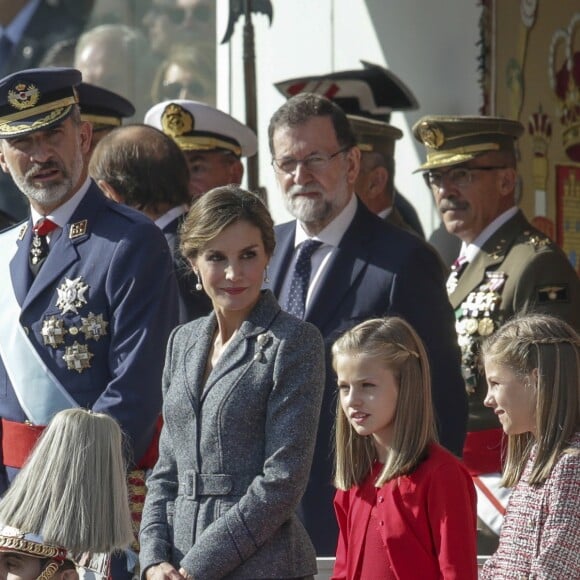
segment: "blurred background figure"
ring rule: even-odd
[[[186,100],[177,99],[156,104],[145,115],[145,123],[162,131],[173,139],[184,153],[188,163],[190,172],[190,195],[193,201],[212,188],[224,185],[241,183],[245,171],[240,158],[254,156],[257,150],[257,137],[253,131],[229,115],[204,103]]]
[[[215,61],[215,7],[211,1],[207,0],[152,0],[150,7],[143,17],[143,27],[146,29],[152,52],[160,58],[167,56],[174,45],[184,44],[198,46],[207,44],[205,50],[213,50],[212,57]]]
[[[94,149],[100,140],[115,128],[122,125],[123,119],[131,117],[135,114],[135,108],[131,102],[116,93],[90,83],[82,82],[77,88],[82,120],[91,123],[92,127],[91,143],[88,155],[87,162]]]
[[[76,38],[72,38],[59,41],[49,48],[42,59],[39,66],[43,68],[46,67],[72,67],[74,63],[74,58],[77,40]]]
[[[81,71],[84,81],[114,91],[133,103],[136,110],[136,117],[141,118],[151,104],[150,92],[154,71],[154,64],[147,40],[141,31],[129,26],[117,24],[106,24],[90,29],[80,36],[76,47],[74,67]]]
[[[109,198],[134,208],[148,216],[162,231],[171,249],[179,285],[179,322],[183,323],[209,313],[211,306],[208,296],[203,292],[196,291],[196,281],[190,266],[183,258],[178,249],[178,232],[189,205],[189,170],[183,154],[175,142],[161,131],[147,125],[131,125],[117,128],[104,137],[94,150],[89,167],[90,175]]]
[[[177,45],[173,48],[167,58],[159,65],[154,78],[151,97],[153,103],[174,99],[184,99],[203,102],[212,105],[216,104],[215,61],[215,53],[213,58],[205,51],[196,46]]]
[[[48,50],[59,41],[76,38],[83,30],[94,4],[94,0],[0,0],[0,77],[19,70],[37,67]]]

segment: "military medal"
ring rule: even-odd
[[[36,265],[40,260],[43,254],[43,251],[41,239],[38,235],[35,234],[32,239],[30,251],[31,261],[33,265]]]
[[[464,327],[467,334],[471,335],[475,334],[478,330],[478,321],[474,318],[468,318],[464,320]]]
[[[64,343],[64,337],[67,332],[66,328],[64,326],[64,320],[60,319],[55,316],[50,317],[45,319],[40,333],[43,338],[44,345],[49,345],[55,348],[59,345]]]
[[[485,317],[479,321],[478,326],[478,333],[482,336],[488,336],[493,333],[494,329],[494,324],[491,318]]]
[[[102,314],[96,315],[90,312],[86,318],[81,318],[82,324],[80,331],[84,333],[87,340],[92,339],[98,341],[101,336],[105,336],[107,333],[108,322],[104,320]]]
[[[82,345],[75,341],[72,346],[67,346],[65,349],[65,353],[62,358],[64,359],[67,364],[67,370],[75,370],[79,373],[81,373],[86,369],[91,367],[90,361],[94,355],[88,351],[88,345]]]
[[[59,288],[57,288],[58,298],[56,306],[61,309],[62,313],[72,312],[78,315],[78,309],[87,303],[85,296],[84,296],[89,287],[83,283],[82,277],[79,277],[73,280],[66,278]]]

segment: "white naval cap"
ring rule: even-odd
[[[176,99],[159,103],[150,108],[145,115],[144,123],[153,126],[173,138],[183,151],[224,149],[232,152],[237,156],[254,156],[257,150],[257,137],[252,130],[229,115],[207,104],[189,100]]]

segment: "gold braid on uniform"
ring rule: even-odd
[[[138,536],[144,504],[146,491],[145,479],[145,470],[135,469],[128,472],[128,492],[134,539],[131,545],[131,549],[139,554],[139,547]]]
[[[40,575],[37,578],[37,580],[48,580],[53,577],[62,565],[62,561],[51,560],[47,565],[42,571]]]

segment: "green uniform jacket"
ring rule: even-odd
[[[468,432],[500,427],[492,410],[482,406],[487,387],[484,378],[478,369],[478,350],[481,339],[490,334],[515,314],[537,312],[559,316],[580,332],[580,280],[561,249],[527,221],[522,212],[518,211],[516,215],[502,226],[483,246],[477,255],[455,281],[453,272],[448,282],[449,297],[456,314],[456,327],[462,352],[462,364],[469,402]]]

